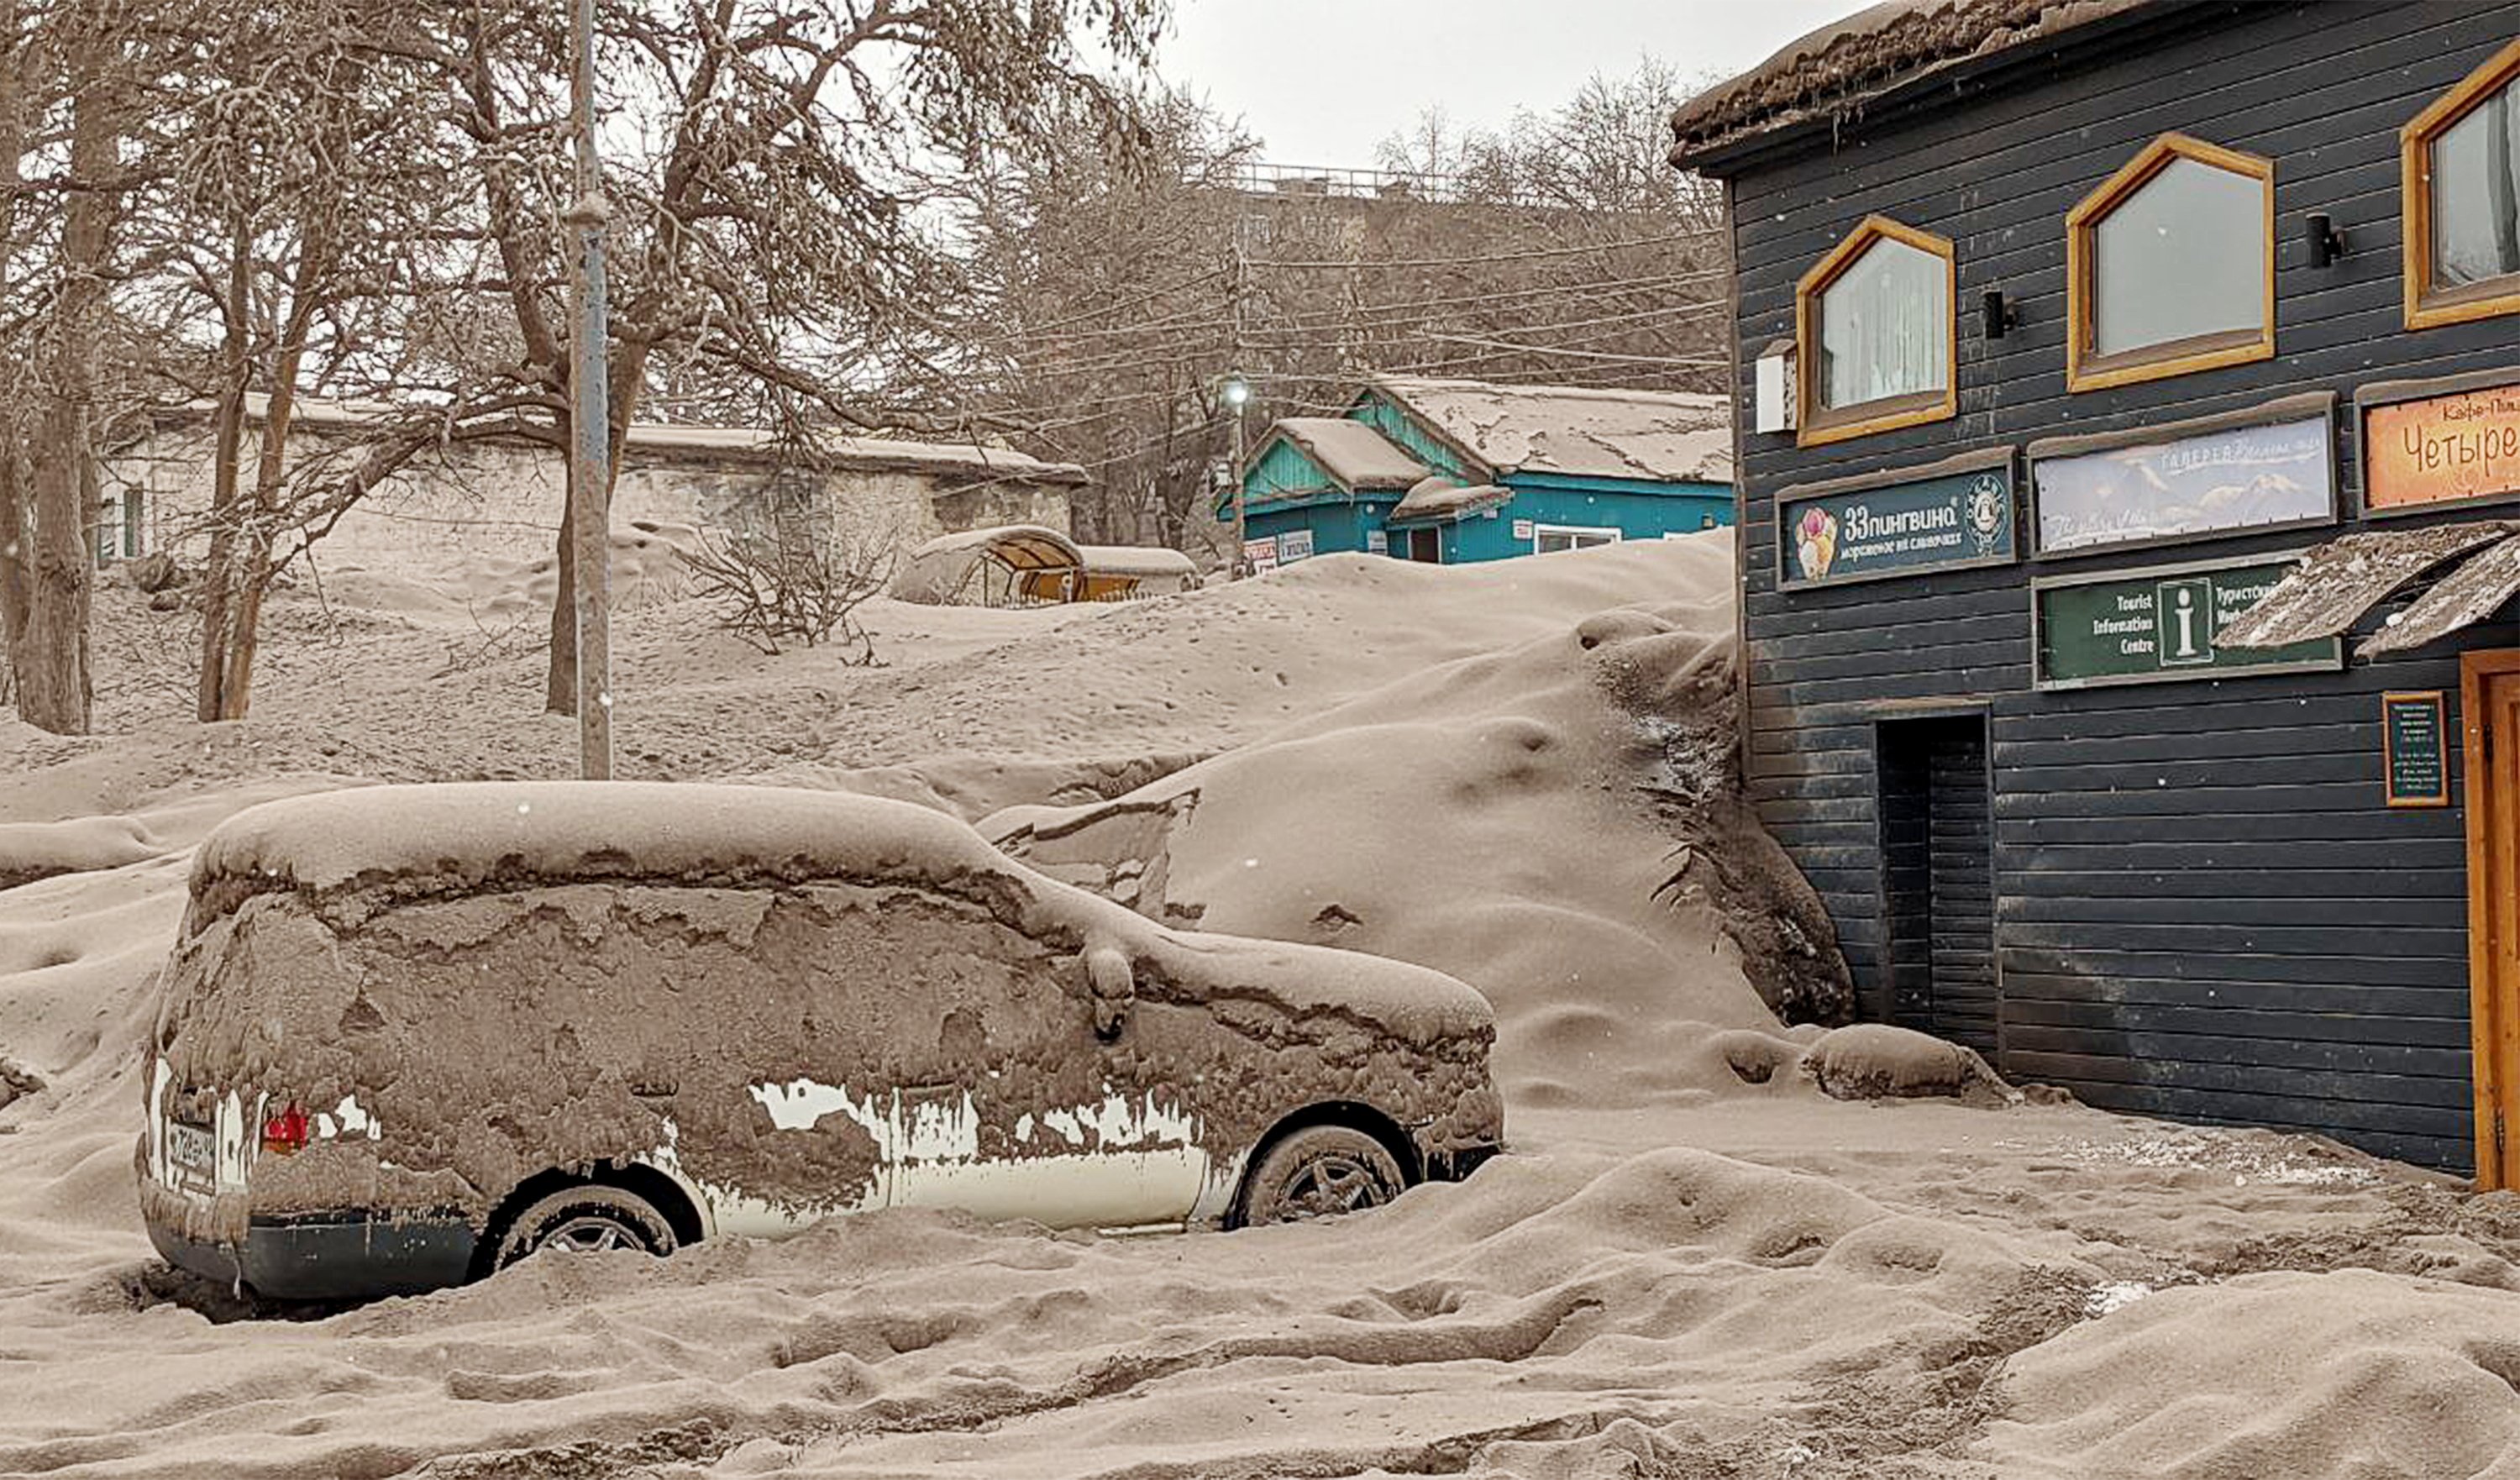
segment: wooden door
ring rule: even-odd
[[[2469,934],[2477,1183],[2480,1188],[2520,1188],[2520,650],[2464,654],[2462,661],[2462,699],[2469,902]]]

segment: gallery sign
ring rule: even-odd
[[[1778,494],[1778,585],[1789,589],[2011,562],[2018,557],[2012,449],[2008,447],[1865,477],[1785,488]]]
[[[2364,513],[2382,515],[2492,500],[2520,493],[2520,376],[2498,371],[2488,376],[2368,387],[2357,396],[2361,417]]]
[[[2241,413],[2116,433],[2044,440],[2031,445],[2037,549],[2043,555],[2064,554],[2335,522],[2337,516],[2332,397],[2319,392]]]
[[[2036,687],[2046,690],[2340,669],[2345,665],[2341,641],[2331,636],[2271,649],[2224,648],[2217,641],[2221,631],[2297,567],[2297,556],[2284,556],[2034,580],[2032,592]]]

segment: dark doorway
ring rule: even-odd
[[[1998,1047],[1998,995],[1993,933],[1992,825],[1985,717],[1973,715],[1881,722],[1877,729],[1884,910],[1884,969],[1887,1020],[1972,1047],[1993,1060]]]
[[[1417,528],[1407,531],[1407,558],[1413,561],[1441,562],[1440,532],[1433,528]]]

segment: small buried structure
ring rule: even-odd
[[[1200,584],[1195,562],[1180,551],[1157,547],[1079,546],[1084,567],[1074,599],[1093,602],[1135,600],[1189,591]]]
[[[948,534],[929,541],[912,553],[889,590],[895,599],[922,604],[1006,606],[1131,600],[1191,590],[1199,582],[1195,564],[1182,553],[1162,548],[1080,546],[1055,530],[1035,525],[1012,525]]]
[[[1077,546],[1063,535],[1042,526],[1012,525],[947,534],[926,542],[912,553],[893,581],[890,594],[900,600],[927,605],[1017,605],[1041,599],[1026,594],[1046,580],[1057,590],[1058,583],[1075,581],[1084,563]]]

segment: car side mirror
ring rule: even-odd
[[[1085,961],[1093,992],[1094,1027],[1097,1038],[1106,1044],[1117,1039],[1126,1023],[1134,999],[1134,972],[1128,954],[1112,946],[1096,946],[1085,952]]]

